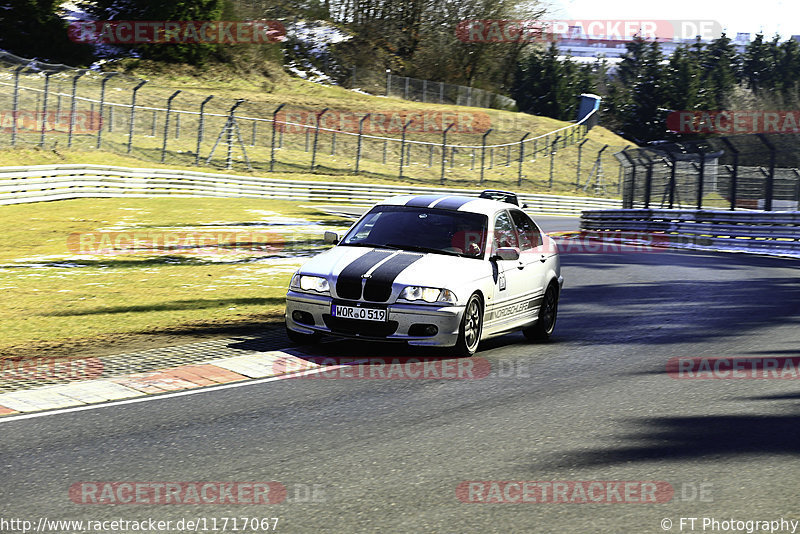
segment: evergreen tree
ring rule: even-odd
[[[69,41],[66,23],[58,16],[57,11],[60,3],[55,0],[0,0],[0,48],[26,58],[33,58],[49,62],[64,63],[74,65],[83,65],[91,60],[91,47]]]
[[[87,6],[99,20],[111,20],[200,21],[220,21],[226,6],[225,0],[177,0],[173,1],[155,0],[95,0]],[[202,64],[219,50],[220,44],[198,43],[176,44],[155,44],[135,45],[142,58],[179,63]]]
[[[739,58],[729,38],[724,33],[705,47],[700,55],[700,67],[703,74],[702,82],[708,91],[706,102],[710,109],[724,109],[733,90],[737,83],[737,76],[739,69]]]
[[[645,45],[640,58],[639,67],[636,78],[632,81],[630,103],[626,111],[624,121],[626,132],[635,139],[641,141],[650,141],[664,138],[666,130],[665,121],[666,115],[665,108],[664,73],[661,65],[663,58],[658,42],[652,41]]]
[[[701,74],[696,55],[691,53],[686,47],[678,47],[670,58],[665,70],[664,105],[674,110],[690,110],[701,109],[703,104],[701,90]]]
[[[772,88],[774,80],[771,79],[775,71],[774,54],[770,52],[770,45],[764,42],[764,35],[760,33],[755,36],[754,40],[747,45],[741,62],[742,66],[742,78],[746,83],[748,88],[754,91],[764,88]]]

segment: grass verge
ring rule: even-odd
[[[319,247],[324,228],[343,225],[338,219],[289,202],[242,199],[152,199],[84,199],[0,207],[4,246],[0,250],[0,283],[4,296],[0,312],[0,357],[30,357],[65,353],[95,344],[113,344],[116,338],[129,339],[136,336],[175,336],[237,331],[281,320],[285,292],[292,272]],[[94,246],[76,248],[76,236],[92,235]],[[109,235],[114,247],[101,249],[98,235]],[[129,239],[135,235],[143,236],[138,245]],[[165,241],[162,236],[173,236],[172,241]]]

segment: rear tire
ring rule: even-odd
[[[537,341],[548,340],[551,336],[554,330],[556,322],[559,295],[557,286],[551,283],[548,287],[543,297],[539,312],[539,316],[536,324],[523,330],[523,333],[528,340]]]
[[[483,309],[481,297],[477,293],[472,295],[466,305],[459,330],[458,340],[452,352],[457,356],[462,357],[469,357],[475,354],[479,344],[482,332],[483,320]]]
[[[302,345],[310,345],[318,343],[321,338],[321,334],[318,333],[308,334],[297,332],[289,329],[287,325],[286,330],[287,337],[295,344]]]

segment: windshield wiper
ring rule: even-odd
[[[363,247],[374,248],[385,248],[395,250],[402,250],[402,247],[390,245],[380,244],[367,243],[363,242],[355,242],[353,243],[342,243],[343,246]]]
[[[411,245],[406,245],[388,244],[386,246],[400,250],[404,250],[420,252],[440,254],[447,255],[459,255],[454,252],[450,252],[439,249],[419,246]]]

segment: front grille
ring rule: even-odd
[[[337,282],[336,287],[337,295],[342,298],[354,300],[360,299],[362,295],[362,282],[361,278],[347,279],[340,277]]]
[[[388,321],[384,322],[366,321],[356,319],[335,317],[328,314],[323,314],[323,319],[326,325],[332,332],[350,335],[356,335],[375,338],[386,337],[395,333],[398,327],[398,321]]]

